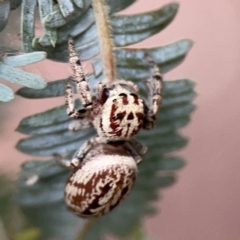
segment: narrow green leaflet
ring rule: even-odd
[[[77,7],[80,7],[78,8],[82,9],[84,4],[83,1],[84,0],[73,0],[73,1]]]
[[[94,130],[90,129],[88,130],[84,130],[77,134],[75,134],[67,130],[60,131],[53,133],[38,136],[34,136],[29,138],[20,140],[17,145],[16,148],[21,151],[31,155],[46,156],[52,155],[55,154],[63,154],[74,151],[80,147],[85,141],[89,137],[93,136],[93,131]]]
[[[3,63],[10,66],[14,67],[18,67],[23,66],[34,63],[44,60],[46,57],[46,53],[44,52],[35,52],[31,53],[28,53],[20,55],[14,56],[10,56],[3,58]]]
[[[2,84],[0,84],[0,101],[6,102],[10,101],[14,98],[14,94],[12,90],[8,87]]]
[[[43,22],[46,15],[52,12],[53,12],[53,0],[38,0],[39,10],[41,21]],[[50,42],[54,48],[57,41],[57,33],[56,29],[50,29],[45,27],[45,34],[39,38],[39,43],[43,45],[45,41]]]
[[[106,4],[108,5],[110,9],[109,10],[110,14],[112,14],[120,11],[123,10],[134,3],[135,2],[137,1],[135,0],[123,0],[119,1],[113,0],[106,0]]]
[[[146,52],[151,56],[158,65],[163,73],[165,73],[180,64],[192,46],[192,41],[186,39],[181,40],[163,47],[157,47],[149,49],[116,49],[117,69],[118,75],[123,78],[135,81],[146,79],[149,75],[148,65],[146,60],[144,56]]]
[[[19,55],[13,56],[8,56],[8,54],[16,54],[9,52],[11,53],[6,52],[6,53],[2,55],[0,63],[0,78],[1,78],[14,83],[20,84],[29,88],[41,89],[45,87],[46,83],[44,79],[37,75],[26,72],[16,68],[15,67],[25,66],[26,65],[40,61],[46,58],[46,53],[44,52],[36,52]],[[2,101],[6,102],[12,100],[14,97],[13,91],[8,87],[4,85],[0,84],[0,101]]]
[[[59,7],[64,18],[67,18],[71,16],[74,12],[74,8],[72,3],[71,0],[58,0],[59,6]]]
[[[46,83],[43,78],[37,75],[26,72],[23,71],[10,66],[5,64],[0,63],[0,78],[2,78],[13,83],[17,83],[27,87],[33,88],[40,89],[44,88],[46,85]]]
[[[61,27],[57,30],[52,28],[46,28],[50,31],[57,31],[57,33],[58,37],[56,42],[57,44],[61,44],[67,42],[67,39],[70,34],[73,37],[75,37],[84,32],[85,32],[84,37],[88,39],[89,42],[94,36],[95,38],[97,33],[95,27],[90,29],[88,28],[94,23],[94,19],[93,12],[92,8],[89,8],[84,14],[73,20]],[[39,38],[36,38],[40,44],[44,47],[51,47],[51,43],[45,34]],[[35,39],[34,42],[36,41]]]
[[[161,170],[176,170],[180,169],[185,166],[185,162],[182,157],[178,157],[170,156],[172,157],[166,157],[161,160],[161,161],[154,163],[159,166],[157,167]],[[149,165],[143,170],[146,171],[152,171],[152,168],[154,168],[154,165]],[[153,156],[154,159],[157,159],[157,156]]]
[[[66,24],[62,27],[58,29],[58,38],[59,36],[58,43],[60,44],[66,42],[69,35],[73,36],[71,37],[76,37],[80,34],[81,34],[86,38],[88,38],[88,41],[91,41],[92,37],[90,36],[92,36],[96,37],[97,31],[96,33],[96,28],[90,28],[94,23],[94,16],[92,8],[90,8],[78,18]],[[81,33],[85,32],[85,34],[84,35]]]
[[[145,58],[145,53],[147,52],[154,60],[157,64],[162,64],[160,63],[166,62],[166,64],[171,66],[171,62],[175,60],[176,59],[183,58],[188,52],[191,48],[193,44],[192,40],[187,39],[183,39],[172,43],[165,46],[150,48],[146,49],[120,48],[116,49],[115,53],[116,55],[118,66],[126,67],[129,66],[138,68],[142,68],[143,67],[148,68],[146,59]]]
[[[114,40],[116,46],[125,46],[133,44],[141,41],[159,32],[165,28],[174,18],[177,12],[178,8],[178,3],[173,3],[169,4],[158,10],[146,13],[139,14],[128,16],[114,16],[111,18],[111,22]]]
[[[23,44],[24,51],[27,52],[31,52],[33,51],[32,46],[32,41],[34,37],[35,33],[34,34],[35,28],[34,23],[35,25],[34,13],[37,1],[35,0],[24,0],[22,1],[21,18],[21,36]]]
[[[54,11],[46,16],[43,23],[45,27],[52,28],[59,28],[63,26],[69,22],[75,19],[80,17],[90,6],[91,5],[91,1],[89,0],[83,0],[83,8],[79,9],[75,9],[75,13],[70,17],[69,18],[65,18],[62,14],[61,10],[59,9]]]
[[[8,17],[10,12],[10,1],[8,0],[3,0],[5,1],[0,1],[0,32],[4,29],[8,21]]]
[[[22,119],[19,125],[16,130],[23,133],[28,134],[34,134],[31,132],[38,131],[38,135],[51,132],[58,131],[56,130],[50,131],[47,129],[56,129],[60,125],[59,131],[60,130],[67,129],[67,127],[70,122],[70,120],[66,113],[65,105],[61,105],[63,106],[53,108],[41,113],[36,114]],[[64,128],[62,124],[64,124]]]
[[[64,79],[59,80],[50,82],[49,82],[47,86],[44,91],[40,90],[31,89],[24,87],[20,89],[15,93],[18,95],[28,98],[48,98],[52,97],[63,96],[65,91],[66,81],[68,80]]]

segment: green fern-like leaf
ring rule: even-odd
[[[174,151],[183,148],[187,143],[187,138],[179,134],[178,130],[189,122],[191,112],[195,109],[192,101],[194,97],[194,83],[188,79],[164,81],[163,102],[155,128],[151,131],[142,131],[137,138],[146,145],[149,149],[140,167],[136,183],[132,191],[125,201],[110,213],[91,222],[86,230],[85,220],[76,217],[66,210],[63,198],[63,191],[69,171],[62,168],[53,158],[47,161],[35,160],[23,164],[19,179],[17,201],[23,212],[32,226],[41,229],[41,239],[56,238],[60,240],[74,239],[84,227],[84,235],[81,239],[92,240],[104,239],[105,235],[109,233],[119,237],[133,236],[133,232],[141,225],[141,219],[145,216],[156,212],[151,203],[158,199],[158,190],[173,184],[176,178],[176,171],[186,164],[182,158],[170,154]],[[99,53],[99,40],[97,36],[96,27],[90,0],[60,1],[63,5],[52,8],[53,1],[38,0],[41,20],[45,33],[39,37],[34,37],[34,26],[32,22],[37,1],[22,0],[22,31],[25,51],[29,52],[38,50],[47,52],[47,57],[52,60],[66,62],[68,61],[67,39],[70,33],[73,38],[82,61],[91,59],[94,71],[89,75],[88,80],[93,87],[103,77],[102,70],[102,62],[100,58],[95,58]],[[166,46],[143,49],[124,48],[124,47],[141,41],[163,30],[174,18],[179,6],[174,2],[154,11],[135,15],[116,15],[115,13],[131,5],[135,0],[126,0],[122,1],[108,0],[110,9],[114,43],[118,47],[115,51],[117,76],[121,78],[134,81],[139,86],[141,93],[146,91],[142,81],[150,76],[144,57],[145,53],[150,54],[163,72],[167,72],[181,63],[192,46],[192,42],[186,38]],[[96,133],[93,129],[87,129],[78,133],[68,132],[68,125],[70,121],[65,111],[65,107],[62,102],[59,106],[23,119],[16,130],[29,136],[18,141],[16,148],[23,152],[35,156],[47,156],[51,158],[52,154],[59,153],[71,157],[78,147]],[[45,98],[63,96],[67,79],[62,79],[49,83],[45,90],[37,90],[25,88],[20,89],[17,94],[27,98]],[[24,14],[28,10],[28,15]]]
[[[4,79],[7,81],[25,86],[29,88],[42,89],[46,86],[46,84],[45,80],[41,77],[37,75],[30,73],[24,71],[16,68],[40,61],[46,58],[46,53],[44,52],[32,52],[34,53],[30,53],[14,56],[3,56],[7,54],[8,53],[1,54],[0,52],[0,78]],[[8,87],[2,84],[0,84],[0,101],[2,101],[6,102],[11,100],[14,98],[14,94],[12,90]]]

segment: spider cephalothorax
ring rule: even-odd
[[[108,93],[108,97],[105,102],[102,102],[101,109],[98,116],[96,116],[93,122],[94,125],[97,130],[99,136],[107,142],[119,141],[128,140],[139,132],[143,125],[144,114],[145,114],[144,102],[142,99],[138,98],[137,94],[125,89],[119,85],[113,85],[113,90],[104,89],[104,94]]]
[[[108,83],[104,84],[100,81],[97,87],[97,95],[92,97],[91,93],[82,68],[81,63],[77,55],[74,47],[73,40],[69,38],[69,42],[70,63],[73,73],[73,80],[76,84],[77,90],[81,100],[83,108],[78,110],[74,109],[73,95],[70,83],[67,84],[66,91],[66,107],[67,113],[71,118],[79,120],[69,126],[69,130],[78,130],[86,128],[93,125],[97,132],[97,135],[86,142],[80,147],[72,161],[64,162],[65,166],[72,168],[72,172],[67,182],[65,193],[66,202],[69,208],[79,216],[88,217],[97,217],[113,209],[126,195],[132,187],[136,177],[137,169],[137,165],[141,162],[141,158],[146,152],[147,148],[132,137],[138,133],[141,128],[146,129],[152,129],[159,108],[161,104],[162,78],[157,66],[149,56],[145,56],[152,72],[152,77],[146,83],[149,94],[148,104],[138,96],[138,87],[130,81],[122,80],[117,80],[112,83]]]

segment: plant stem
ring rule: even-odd
[[[103,67],[104,81],[106,81],[110,83],[114,81],[115,79],[115,61],[113,51],[113,43],[109,21],[108,11],[108,7],[105,3],[105,0],[92,0],[92,4],[95,16],[95,18],[98,34],[100,45],[100,54],[102,58],[103,63]]]
[[[92,4],[95,16],[96,26],[97,26],[98,36],[100,48],[100,54],[102,58],[103,64],[103,69],[104,81],[106,81],[109,83],[113,82],[115,79],[115,61],[113,51],[113,44],[110,25],[109,22],[108,11],[108,7],[105,3],[105,0],[92,0]],[[79,233],[78,232],[76,240],[82,240],[90,227],[93,221],[94,220],[89,220],[87,221],[86,221],[83,227]]]
[[[76,240],[82,240],[84,239],[85,235],[88,231],[88,230],[90,227],[93,221],[94,220],[86,220],[83,227],[81,229],[78,233],[75,239]]]

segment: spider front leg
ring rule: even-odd
[[[134,159],[138,165],[140,164],[142,160],[142,156],[146,154],[148,148],[136,140],[136,139],[133,138],[131,139],[127,142],[125,144],[125,148],[130,151],[131,154]]]
[[[88,110],[84,108],[79,109],[75,109],[73,97],[72,87],[69,81],[66,86],[65,94],[66,98],[66,111],[69,117],[73,118],[74,119],[82,119],[88,116]]]
[[[72,88],[69,82],[67,83],[66,90],[66,98],[67,114],[71,117],[75,119],[79,119],[85,117],[86,114],[87,116],[87,111],[91,110],[92,108],[93,103],[92,102],[92,98],[89,87],[84,74],[80,59],[77,55],[74,45],[73,39],[69,36],[68,42],[69,54],[70,56],[69,61],[72,71],[72,78],[75,83],[76,83],[77,91],[80,97],[83,107],[83,109],[78,110],[74,109],[74,105],[73,98]]]
[[[54,156],[61,166],[68,168],[72,168],[79,167],[81,163],[92,148],[102,143],[102,142],[98,136],[94,136],[89,140],[84,143],[76,152],[75,155],[71,161],[61,158],[63,157],[59,154],[54,154]]]
[[[72,165],[77,167],[84,159],[85,157],[93,147],[98,145],[102,143],[102,142],[100,138],[101,137],[95,136],[89,140],[84,143],[77,151],[74,157],[71,161],[71,163]]]
[[[147,107],[146,105],[146,117],[143,128],[148,129],[152,129],[154,125],[154,123],[156,119],[157,114],[162,102],[162,88],[163,84],[162,75],[159,68],[153,60],[149,55],[146,55],[146,58],[149,64],[152,74],[151,78],[146,81],[146,83],[149,93],[149,103]]]

